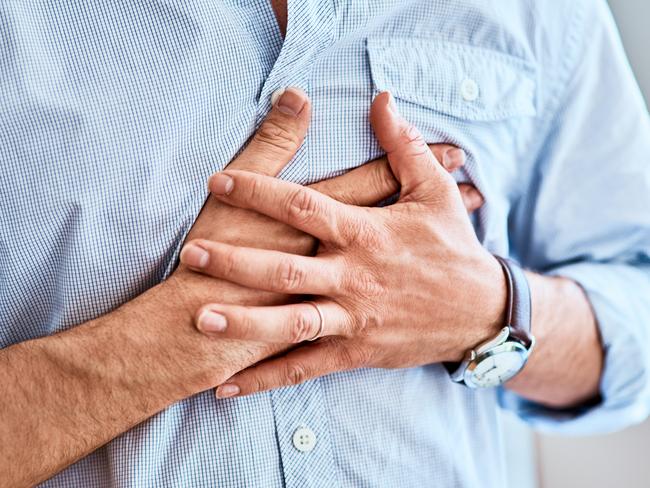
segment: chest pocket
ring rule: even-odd
[[[537,114],[537,82],[536,65],[520,58],[494,50],[432,39],[375,37],[367,39],[367,50],[374,90],[390,91],[395,97],[402,114],[418,127],[428,142],[447,142],[463,148],[469,156],[465,166],[454,174],[457,181],[470,181],[480,190],[487,202],[473,215],[477,235],[488,248],[498,250],[498,237],[505,234],[510,195],[517,193],[522,172],[521,163],[528,150],[529,142],[535,135],[535,123],[529,123]]]
[[[419,105],[457,119],[480,122],[496,121],[516,117],[536,116],[536,77],[534,65],[516,57],[492,50],[430,39],[400,38],[368,38],[367,47],[373,80],[377,90],[391,92],[396,98]]]

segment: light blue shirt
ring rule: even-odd
[[[46,486],[212,486],[231,487],[432,486],[447,487],[504,486],[506,468],[498,409],[500,401],[538,427],[570,433],[607,431],[641,420],[648,412],[650,304],[650,122],[604,0],[393,0],[289,0],[288,34],[284,44],[268,2],[232,0],[30,1],[4,0],[0,5],[0,347],[61,331],[106,313],[164,279],[176,265],[179,248],[206,198],[206,178],[234,158],[268,111],[271,92],[292,84],[305,88],[313,101],[313,121],[306,143],[282,176],[302,184],[333,176],[381,155],[367,119],[371,100],[380,90],[391,90],[402,112],[433,142],[451,142],[465,149],[470,158],[457,179],[472,181],[487,199],[475,220],[476,233],[489,251],[514,257],[535,271],[571,277],[583,286],[596,312],[606,354],[601,403],[575,411],[552,411],[497,390],[473,391],[452,383],[441,365],[399,370],[368,369],[330,375],[302,385],[238,399],[216,401],[211,391],[181,401],[116,439],[50,480]],[[311,449],[301,449],[298,432]]]

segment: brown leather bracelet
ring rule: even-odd
[[[494,255],[501,265],[507,280],[508,292],[508,300],[506,320],[506,324],[510,329],[510,336],[516,339],[528,348],[532,345],[533,339],[531,328],[532,323],[531,296],[528,281],[522,268],[516,262]]]

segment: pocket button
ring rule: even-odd
[[[465,101],[470,102],[475,101],[479,96],[479,87],[476,81],[472,79],[468,78],[463,80],[460,86],[460,92],[462,97]]]

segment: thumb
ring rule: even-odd
[[[311,103],[306,93],[297,87],[290,87],[273,93],[271,110],[246,147],[237,158],[228,165],[228,169],[234,169],[252,171],[266,175],[275,176],[290,162],[304,141],[310,123],[311,111]]]
[[[389,92],[382,92],[374,100],[371,107],[370,119],[378,141],[386,153],[392,170],[401,185],[401,199],[408,195],[415,196],[421,199],[435,187],[438,181],[450,178],[431,152],[420,132],[400,115],[392,96]]]

